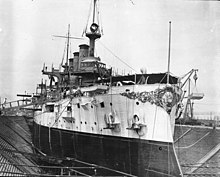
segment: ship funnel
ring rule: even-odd
[[[73,69],[73,58],[69,58],[69,68],[71,72]]]
[[[69,61],[69,65],[70,71],[73,71],[71,72],[75,71],[74,72],[77,71],[78,71],[79,63],[79,52],[75,52],[73,53],[74,57],[75,58],[70,58]]]
[[[73,61],[74,71],[78,71],[79,65],[79,52],[75,52],[73,53],[74,55]]]
[[[83,45],[79,45],[80,50],[79,51],[79,58],[89,57],[88,56],[89,50],[89,46],[86,44],[81,44]]]
[[[79,59],[79,52],[74,52],[73,54],[75,59],[77,56]]]
[[[78,65],[78,69],[80,69],[81,63],[83,60],[83,58],[88,57],[89,53],[89,46],[86,44],[81,44],[83,45],[79,45],[79,49],[80,47],[79,52],[79,56]]]

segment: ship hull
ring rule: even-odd
[[[175,176],[181,176],[181,172],[176,157],[174,150],[173,143],[162,142],[131,138],[118,137],[105,135],[86,133],[73,131],[54,128],[50,128],[45,126],[40,125],[34,122],[33,137],[34,143],[36,147],[44,153],[51,156],[58,157],[69,157],[89,163],[98,165],[115,170],[140,177],[145,177],[152,176],[156,177]]]

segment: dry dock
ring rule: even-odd
[[[175,138],[175,145],[176,151],[182,170],[185,175],[183,176],[190,176],[188,177],[195,176],[220,176],[220,130],[218,127],[216,128],[204,126],[190,126],[183,125],[179,126],[176,126],[174,140]]]
[[[31,135],[29,128],[26,123],[24,117],[10,117],[0,116],[0,171],[0,176],[17,176],[33,174],[40,173],[40,169],[38,168],[34,158],[33,154]]]
[[[121,176],[127,176],[104,168],[83,163],[76,160],[69,161],[66,165],[61,163],[58,165],[59,162],[66,162],[65,160],[59,159],[52,159],[53,167],[47,163],[42,164],[41,160],[50,159],[41,155],[35,155],[35,149],[32,144],[31,130],[27,123],[25,118],[21,116],[0,116],[0,176],[55,176],[53,175],[66,176],[76,174],[75,176],[95,176],[96,172],[100,171],[100,169],[105,170],[105,174],[111,172],[112,175]],[[220,129],[211,127],[199,126],[195,126],[177,125],[175,131],[174,139],[176,152],[184,175],[184,177],[199,176],[211,176],[215,177],[220,176]],[[69,162],[74,162],[71,169]]]

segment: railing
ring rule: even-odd
[[[18,100],[4,103],[0,105],[0,109],[5,109],[19,107],[26,106],[30,104],[31,100],[29,99],[21,99],[23,100]]]

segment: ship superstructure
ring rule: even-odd
[[[96,5],[96,0],[94,0],[93,20],[85,34],[89,39],[89,45],[83,44],[79,46],[79,52],[74,52],[74,57],[67,59],[62,69],[57,69],[53,68],[50,70],[44,65],[42,72],[50,78],[50,86],[40,83],[41,95],[35,100],[34,129],[34,144],[40,151],[51,156],[60,157],[71,157],[89,163],[99,165],[122,172],[128,176],[183,176],[180,167],[175,151],[173,139],[175,119],[180,117],[182,110],[182,104],[183,94],[179,77],[172,76],[169,72],[149,74],[144,73],[120,76],[121,75],[113,75],[111,68],[107,68],[105,63],[102,63],[100,57],[95,57],[95,41],[101,37],[99,24],[95,21]],[[67,41],[71,38],[68,32]]]

